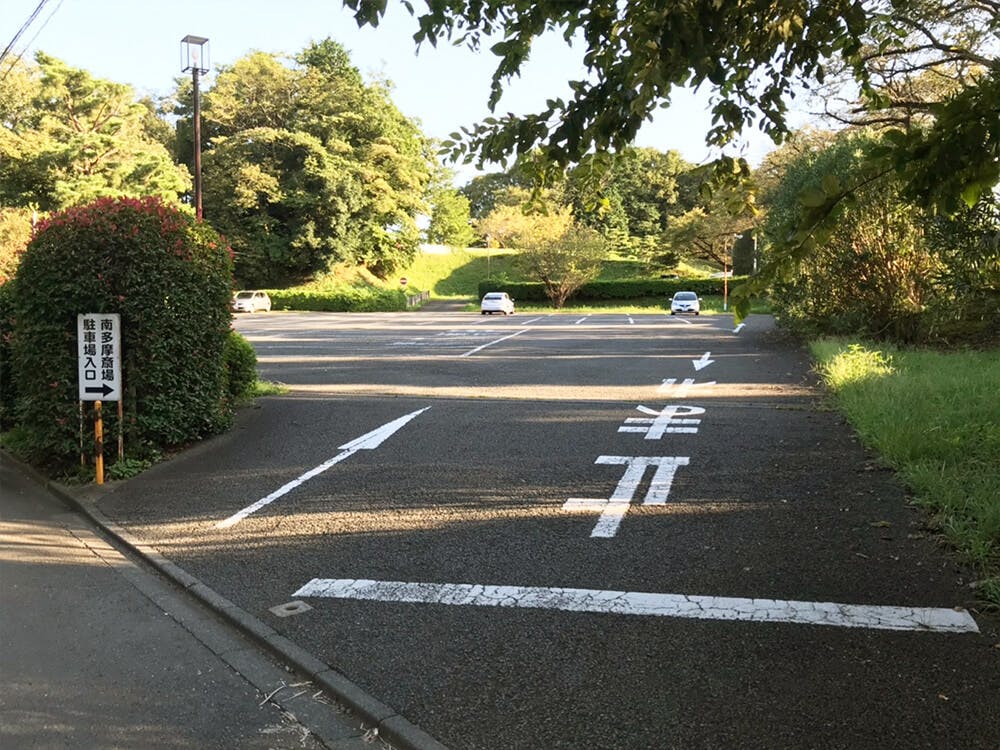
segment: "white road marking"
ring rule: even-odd
[[[579,319],[574,322],[574,325],[578,325],[582,323],[587,320],[590,316],[590,314],[589,314],[584,317]]]
[[[674,397],[679,398],[686,398],[693,387],[710,386],[716,385],[716,381],[707,381],[700,383],[696,383],[693,378],[686,378],[679,385],[675,378],[663,379],[661,386],[658,389],[659,392],[671,392]]]
[[[677,321],[685,323],[687,325],[693,325],[692,321],[682,317],[678,316],[673,316],[668,313],[664,313],[668,318],[669,320],[673,321]]]
[[[357,579],[326,579],[314,578],[294,593],[293,597],[307,597],[467,606],[505,607],[605,614],[777,623],[940,633],[979,633],[977,623],[965,609],[863,605],[754,598],[743,598],[569,588],[406,582]]]
[[[643,502],[644,505],[665,505],[677,470],[681,466],[688,465],[689,457],[651,457],[599,456],[595,464],[626,465],[626,471],[609,499],[580,498],[569,498],[562,507],[566,511],[600,512],[600,516],[591,533],[591,538],[614,538],[649,466],[657,467]]]
[[[699,371],[714,363],[714,360],[710,359],[711,352],[705,352],[700,359],[692,360],[693,365],[696,371]]]
[[[741,322],[741,323],[736,326],[733,330],[733,333],[737,333],[736,334],[740,333],[742,329],[746,326],[746,324]]]
[[[635,322],[631,315],[627,316],[628,323],[633,326]]]
[[[541,316],[520,323],[520,325],[524,326],[542,319],[547,316]]]
[[[638,418],[627,418],[625,426],[619,427],[618,432],[637,433],[645,433],[645,439],[652,440],[659,440],[667,433],[697,434],[701,419],[686,418],[705,414],[705,409],[700,407],[679,405],[668,405],[660,412],[641,405],[636,410],[651,416]]]
[[[407,423],[430,408],[425,407],[390,422],[339,447],[340,453],[288,483],[261,499],[216,524],[214,528],[230,528],[250,515],[272,503],[310,479],[324,472],[331,467],[349,457],[360,450],[373,450]]]
[[[468,357],[486,348],[524,333],[531,329],[524,329],[500,338],[477,347],[458,356],[461,357]]]

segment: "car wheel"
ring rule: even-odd
[[[481,315],[485,315],[487,314],[486,311],[481,311]]]
[[[700,312],[697,311],[694,313],[696,316],[700,315]]]
[[[673,316],[677,314],[676,313],[675,311],[671,311],[671,313],[669,313]]]

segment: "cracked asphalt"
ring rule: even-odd
[[[802,348],[779,334],[767,316],[755,316],[737,335],[728,316],[677,319],[662,315],[521,315],[505,318],[447,313],[358,315],[282,314],[237,317],[236,326],[256,346],[262,378],[288,384],[289,395],[264,399],[240,414],[236,428],[99,495],[99,509],[134,535],[451,748],[881,748],[1000,748],[1000,634],[997,619],[976,611],[966,572],[926,529],[899,482],[862,448],[847,424],[825,405]],[[373,450],[358,450],[227,529],[215,525],[336,456],[352,440],[428,406]],[[644,433],[619,429],[672,404],[703,408],[695,431]],[[979,632],[881,629],[886,606],[922,623],[927,611],[971,617]],[[613,537],[590,536],[617,492],[630,500]],[[315,595],[311,581],[365,582],[372,597]],[[649,457],[679,459],[668,487],[644,468]],[[280,619],[269,609],[300,597],[313,609]],[[661,613],[633,603],[646,594],[660,596]],[[849,627],[840,621],[854,609],[861,619]],[[501,596],[498,606],[476,601],[476,596]],[[703,609],[693,618],[679,602]],[[694,369],[707,352],[713,364]]]

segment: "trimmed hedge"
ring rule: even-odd
[[[231,325],[230,299],[232,280],[232,252],[211,227],[156,199],[102,199],[55,214],[40,224],[23,257],[13,283],[11,361],[16,399],[17,423],[25,435],[22,447],[27,461],[60,472],[79,464],[77,317],[78,313],[117,313],[121,315],[124,436],[129,458],[144,459],[228,428],[232,424],[233,406],[227,387],[223,352]],[[105,409],[106,434],[118,431],[113,409]],[[113,439],[104,443],[108,455],[115,450]]]
[[[382,290],[351,287],[346,287],[330,291],[274,290],[266,290],[272,302],[272,310],[287,310],[335,312],[383,312],[402,311],[407,309],[407,295],[398,290]]]
[[[669,297],[678,291],[692,291],[700,295],[723,295],[723,279],[709,278],[707,279],[636,279],[602,280],[589,282],[572,295],[571,299],[580,301],[591,300],[623,300],[656,297]],[[514,282],[480,281],[479,286],[479,298],[489,292],[505,292],[515,299],[523,301],[544,302],[548,301],[543,284],[535,282]],[[730,288],[735,283],[743,281],[746,277],[736,277],[729,280]]]
[[[223,356],[226,372],[226,381],[227,391],[233,399],[242,400],[250,396],[257,381],[257,358],[256,353],[249,341],[236,331],[232,329],[228,334],[223,352]]]

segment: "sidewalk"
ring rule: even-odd
[[[378,750],[387,747],[363,726],[361,721],[330,702],[318,687],[290,671],[189,595],[139,561],[128,558],[107,542],[83,516],[72,512],[4,454],[0,453],[0,681],[0,747],[10,750],[25,748],[292,748],[346,750]]]

